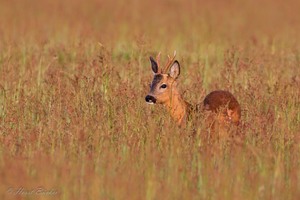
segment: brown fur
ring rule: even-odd
[[[239,121],[241,117],[241,109],[239,104],[235,97],[229,92],[227,91],[218,90],[212,92],[206,96],[203,103],[204,103],[204,107],[206,110],[210,110],[214,112],[224,112],[224,115],[228,117],[229,120],[238,125]]]
[[[176,80],[180,73],[180,67],[178,61],[175,61],[172,66],[169,74],[163,73],[157,73],[157,69],[152,83],[150,91],[148,95],[156,99],[156,103],[163,104],[169,111],[172,118],[176,121],[179,126],[184,126],[192,113],[196,113],[201,112],[208,114],[207,121],[211,126],[226,127],[230,124],[238,125],[241,117],[241,109],[239,104],[235,97],[229,92],[220,90],[214,91],[207,95],[204,100],[202,104],[193,106],[184,100],[179,92],[177,88],[177,82]],[[162,88],[162,85],[166,85],[166,88]]]

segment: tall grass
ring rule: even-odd
[[[300,154],[300,71],[298,2],[268,1],[185,1],[181,0],[167,1],[88,1],[75,0],[70,1],[0,0],[0,199],[296,199],[300,198]],[[148,57],[161,51],[164,56],[176,49],[181,68],[180,88],[186,98],[193,103],[199,103],[211,91],[217,89],[231,90],[240,102],[243,110],[240,130],[242,137],[237,141],[220,142],[208,145],[203,140],[207,131],[200,126],[195,130],[178,128],[168,114],[161,106],[147,106],[144,101],[152,76]]]

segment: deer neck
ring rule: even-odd
[[[190,106],[190,104],[185,101],[182,97],[177,90],[173,91],[172,90],[172,94],[170,100],[165,103],[165,105],[169,111],[172,118],[176,121],[179,126],[183,125],[186,121],[188,113],[188,109]]]

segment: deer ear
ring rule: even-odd
[[[156,61],[155,61],[153,57],[150,57],[151,64],[152,70],[155,74],[156,73],[158,72],[158,65]]]
[[[169,74],[172,78],[177,79],[180,74],[180,65],[178,61],[176,60],[175,60],[170,69],[170,70]]]

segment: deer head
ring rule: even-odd
[[[174,61],[176,55],[176,51],[175,50],[173,57],[168,56],[168,61],[163,69],[160,66],[160,52],[157,56],[156,60],[152,57],[150,57],[151,66],[154,76],[152,83],[150,85],[150,91],[146,97],[145,98],[146,102],[150,104],[156,104],[154,103],[164,104],[169,104],[173,96],[177,94],[176,84],[176,80],[178,77],[180,73],[180,65],[178,61],[176,60]]]

